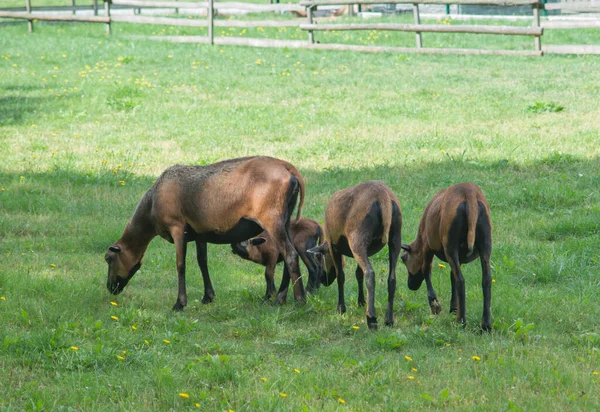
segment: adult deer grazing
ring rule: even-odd
[[[492,250],[492,227],[488,203],[481,189],[473,183],[461,183],[440,191],[432,199],[426,207],[420,222],[416,240],[409,245],[401,245],[404,252],[401,258],[408,271],[408,289],[418,290],[425,279],[427,287],[429,304],[433,314],[440,313],[441,307],[431,283],[431,268],[434,255],[448,263],[451,269],[451,277],[452,293],[450,305],[450,313],[456,312],[458,321],[466,326],[465,283],[461,269],[461,264],[468,263],[480,257],[482,269],[483,308],[482,328],[485,332],[491,330],[491,287],[490,258]]]
[[[368,304],[366,310],[367,326],[372,329],[377,329],[377,319],[375,309],[375,273],[367,257],[379,252],[387,243],[389,250],[388,300],[385,325],[393,326],[393,304],[396,287],[396,265],[401,249],[401,233],[402,219],[400,203],[389,187],[378,181],[370,181],[336,192],[329,200],[325,216],[325,234],[326,242],[307,251],[324,257],[325,276],[322,280],[322,284],[329,285],[337,278],[338,288],[338,312],[343,314],[346,310],[344,298],[344,289],[345,275],[343,269],[344,261],[343,256],[353,257],[357,261],[356,276],[358,283],[358,306],[365,306],[363,279],[366,278]]]
[[[305,298],[303,285],[299,273],[298,255],[291,242],[289,230],[291,216],[299,194],[298,219],[301,215],[305,192],[303,178],[296,168],[288,162],[270,157],[248,157],[228,160],[205,166],[176,165],[167,169],[144,195],[120,239],[109,248],[105,256],[108,267],[107,289],[114,294],[120,293],[140,267],[142,258],[150,242],[154,237],[159,236],[175,244],[178,279],[178,298],[172,310],[181,311],[187,304],[185,275],[187,242],[196,241],[197,258],[202,274],[204,285],[203,303],[211,303],[215,296],[207,266],[207,243],[224,244],[236,243],[253,237],[266,230],[283,256],[293,282],[295,299],[303,302]],[[278,295],[278,300],[284,301],[287,288]]]
[[[265,266],[265,271],[266,289],[265,300],[269,300],[275,296],[274,272],[277,263],[282,261],[283,257],[266,230],[257,237],[237,243],[232,244],[232,252],[242,258]],[[307,249],[317,246],[321,241],[323,231],[319,223],[311,219],[303,218],[291,221],[290,227],[290,231],[292,242],[301,259],[305,265],[308,271],[308,284],[306,290],[309,293],[315,291],[320,285],[322,269],[313,256],[307,253]],[[284,274],[281,282],[289,281],[289,274],[284,267]],[[288,286],[284,283],[283,288]]]

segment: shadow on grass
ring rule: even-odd
[[[600,195],[597,190],[600,180],[596,172],[600,163],[599,159],[580,159],[567,155],[553,155],[525,166],[503,161],[488,163],[450,159],[445,162],[352,169],[335,168],[323,171],[302,170],[306,181],[307,193],[303,215],[322,221],[328,198],[337,190],[368,180],[384,180],[400,198],[404,218],[403,239],[406,243],[413,239],[424,206],[437,191],[457,182],[471,181],[479,185],[487,196],[491,208],[495,231],[501,238],[530,237],[539,241],[551,241],[572,237],[583,238],[600,232],[600,225],[594,217],[599,213]],[[0,172],[0,211],[6,218],[0,224],[0,237],[61,236],[77,233],[83,247],[92,252],[100,253],[120,235],[138,202],[157,176],[117,175],[113,173],[80,172],[71,170],[58,169],[45,173],[29,174],[23,179],[18,173]]]
[[[399,196],[403,209],[403,242],[413,241],[424,205],[439,189],[460,181],[473,181],[482,187],[491,206],[494,229],[494,250],[492,256],[492,274],[498,280],[494,294],[501,297],[502,303],[494,304],[507,319],[523,317],[525,308],[534,312],[539,310],[548,322],[547,309],[538,309],[541,292],[558,306],[566,294],[580,296],[580,292],[596,287],[599,233],[600,195],[597,190],[600,180],[596,173],[600,159],[579,159],[568,157],[542,159],[528,165],[513,165],[509,162],[479,163],[450,160],[440,163],[349,169],[338,168],[322,171],[302,170],[308,187],[303,215],[321,220],[328,198],[337,190],[366,180],[380,179],[388,183]],[[0,220],[0,248],[9,263],[6,277],[0,277],[0,290],[14,291],[49,305],[63,299],[66,289],[74,302],[88,302],[78,312],[90,317],[111,299],[105,288],[106,268],[102,259],[107,247],[120,236],[143,193],[150,187],[156,176],[128,176],[124,187],[120,185],[122,177],[111,173],[89,173],[59,169],[45,173],[29,174],[23,179],[16,173],[0,172]],[[194,310],[194,302],[189,311],[200,311],[205,318],[219,312],[230,298],[241,299],[254,307],[263,288],[259,269],[246,266],[223,247],[209,247],[209,266],[218,296],[219,306]],[[135,300],[134,307],[142,307],[146,304],[167,312],[173,302],[175,283],[174,248],[161,240],[155,240],[145,256],[144,276],[136,276],[135,287],[119,299]],[[398,300],[406,299],[407,308],[426,304],[426,291],[406,292],[406,271],[399,262]],[[202,285],[193,249],[188,251],[190,299],[200,299]],[[449,291],[448,270],[435,267],[433,281],[444,306],[448,304]],[[478,263],[464,266],[469,289],[479,295],[481,274]],[[384,251],[372,257],[378,281],[384,282],[388,254]],[[336,285],[318,291],[328,313],[334,313]],[[478,298],[469,297],[470,324],[476,325],[479,320]],[[348,302],[355,301],[356,283],[348,276]],[[426,321],[428,311],[425,306],[415,314],[417,323]],[[288,304],[292,318],[309,317]],[[245,272],[257,274],[241,282],[239,276]],[[355,262],[349,260],[348,275],[353,273]],[[227,317],[238,317],[234,312],[228,311]],[[523,296],[527,296],[527,305],[521,305]],[[280,280],[281,266],[275,276]],[[382,296],[383,282],[377,295]],[[152,297],[146,302],[144,293]],[[564,315],[556,313],[550,319]]]
[[[0,126],[6,126],[18,124],[21,124],[28,115],[28,114],[40,111],[47,102],[47,99],[35,97],[31,97],[22,95],[13,95],[9,96],[0,96]],[[14,91],[22,93],[28,91],[35,90],[35,88],[29,87],[18,88],[0,87],[0,92]]]

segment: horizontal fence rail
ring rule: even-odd
[[[274,12],[297,11],[304,11],[305,7],[298,4],[258,4],[238,2],[228,2],[224,3],[213,3],[213,10],[229,10],[233,9],[238,10],[260,12]],[[185,2],[163,1],[125,0],[112,0],[113,5],[127,6],[137,8],[145,7],[148,8],[167,8],[190,9],[209,9],[209,2]]]
[[[413,32],[459,33],[493,34],[508,35],[527,35],[538,36],[543,34],[543,28],[539,27],[492,26],[470,25],[458,25],[454,26],[446,25],[408,24],[374,23],[376,24],[301,24],[299,29],[306,30],[322,31],[367,30],[396,31]]]
[[[600,12],[600,4],[591,4],[593,3],[588,4],[568,3],[549,3],[544,5],[545,10],[556,10],[578,12]]]
[[[110,17],[100,16],[88,16],[66,15],[48,15],[35,13],[23,12],[12,12],[0,11],[0,18],[7,18],[31,20],[48,21],[63,21],[84,22],[105,23],[109,23],[111,19]]]
[[[598,53],[600,47],[571,45],[542,47],[541,39],[546,29],[600,28],[600,19],[591,18],[575,21],[561,21],[557,20],[540,22],[540,10],[585,11],[600,12],[600,5],[596,2],[584,4],[578,3],[554,3],[544,4],[542,0],[302,0],[298,3],[288,4],[256,4],[239,2],[187,1],[104,0],[104,15],[97,16],[99,0],[93,3],[94,16],[76,15],[76,10],[90,9],[90,6],[76,6],[73,0],[71,7],[66,6],[61,9],[72,11],[72,15],[43,12],[41,8],[33,12],[31,5],[32,0],[25,0],[25,11],[0,10],[0,18],[21,19],[27,20],[31,32],[35,21],[51,21],[105,23],[108,35],[112,23],[129,23],[208,28],[208,36],[162,36],[168,41],[229,45],[245,45],[257,47],[283,47],[331,50],[351,50],[364,52],[437,53],[527,55],[540,55],[544,52],[561,53]],[[520,26],[421,24],[420,7],[426,5],[493,6],[529,6],[532,10],[531,26]],[[376,23],[318,23],[314,17],[318,8],[322,6],[331,10],[331,6],[348,6],[348,15],[355,5],[402,4],[412,6],[414,24]],[[461,33],[495,35],[534,36],[534,50],[487,50],[456,48],[427,48],[423,46],[423,33]],[[359,30],[403,32],[415,32],[416,47],[368,46],[345,44],[321,44],[315,40],[315,32],[340,31],[354,31]],[[265,28],[295,27],[308,33],[306,40],[281,40],[250,38],[214,37],[214,27]],[[293,13],[298,17],[306,17],[277,20],[250,20],[218,19],[216,14],[220,11],[224,13],[228,11]],[[199,10],[199,18],[178,18],[174,17],[139,15],[143,8],[182,10]],[[125,8],[134,10],[132,15],[122,14]],[[121,11],[111,16],[112,9]]]
[[[383,4],[406,4],[429,5],[453,5],[470,6],[474,5],[491,6],[526,6],[541,5],[541,0],[412,0],[408,1],[404,0],[313,0],[315,1],[306,0],[300,2],[300,5],[307,7],[311,7],[327,5],[349,5],[358,4],[362,5]]]

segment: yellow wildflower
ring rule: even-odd
[[[185,399],[189,399],[189,394],[187,393],[179,393],[179,395],[180,397]]]
[[[294,369],[295,374],[296,373],[300,373],[300,370],[298,369]]]
[[[280,393],[280,395],[282,398],[286,398],[288,395],[285,393]]]
[[[409,380],[413,380],[414,378],[414,376],[413,375],[409,375],[408,378]]]
[[[117,357],[119,360],[124,361],[125,359],[126,358],[120,355],[117,355]]]
[[[6,301],[6,297],[4,296],[2,296],[1,295],[0,300],[5,301]]]
[[[79,348],[75,346],[71,346],[70,349],[74,351],[78,351],[79,349]]]
[[[136,325],[132,325],[131,328],[131,329],[135,331],[136,329],[137,331],[137,329]]]
[[[352,325],[352,329],[357,330],[359,329],[359,326],[354,325],[353,327]]]
[[[472,359],[476,361],[480,361],[482,359],[478,356],[474,355],[473,357],[472,355]]]
[[[109,303],[113,306],[118,306],[118,303],[113,301],[112,301]]]
[[[406,355],[405,354],[405,359],[408,361],[413,361],[413,360],[410,356]]]
[[[259,378],[264,382],[268,381],[267,380],[267,378],[263,377]]]
[[[418,371],[418,369],[414,367],[413,368],[412,366],[411,371],[416,372]]]
[[[120,319],[116,316],[112,315],[113,316],[110,316],[111,319],[115,321],[117,321]]]
[[[162,341],[166,344],[170,344],[171,342],[169,340],[165,339]]]
[[[595,371],[591,373],[594,375],[599,375],[599,372]]]
[[[53,267],[56,267],[56,264],[53,263],[49,266]]]
[[[439,265],[438,263],[439,268],[444,269],[447,267],[445,265],[440,263]]]
[[[342,404],[345,404],[345,400],[341,398],[338,398],[338,402]]]

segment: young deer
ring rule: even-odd
[[[440,191],[434,196],[425,209],[421,219],[416,240],[409,245],[401,245],[404,252],[401,258],[408,271],[408,289],[418,290],[425,279],[427,287],[429,304],[433,314],[438,314],[442,310],[431,282],[431,268],[434,255],[448,263],[451,269],[452,295],[450,305],[450,313],[456,312],[458,321],[466,326],[465,282],[461,269],[461,264],[469,263],[480,257],[482,269],[483,308],[482,325],[483,331],[490,331],[492,327],[490,306],[491,302],[491,286],[490,259],[492,248],[492,226],[488,203],[481,189],[472,183],[461,183]]]
[[[387,243],[389,250],[388,301],[385,324],[389,326],[393,326],[393,305],[396,286],[396,265],[401,249],[401,237],[402,217],[400,203],[389,187],[378,181],[370,181],[336,192],[329,200],[325,216],[325,234],[326,242],[308,251],[324,258],[325,275],[322,279],[322,284],[329,285],[337,278],[338,288],[338,312],[343,314],[346,310],[344,298],[344,284],[345,280],[343,256],[353,257],[357,261],[356,276],[358,283],[358,306],[365,306],[363,279],[366,278],[367,292],[367,304],[366,315],[368,328],[377,329],[377,319],[375,311],[375,273],[367,257],[379,252]]]
[[[276,291],[274,281],[274,274],[276,264],[282,261],[283,257],[268,233],[265,231],[255,238],[232,244],[232,252],[242,258],[265,266],[265,272],[266,288],[265,301],[274,297]],[[307,250],[319,244],[321,241],[323,231],[319,223],[311,219],[303,218],[291,221],[290,228],[291,239],[295,248],[308,271],[308,284],[306,290],[309,293],[313,292],[320,286],[321,272],[322,270],[312,255],[307,254]],[[284,278],[289,278],[289,274],[284,267]]]

